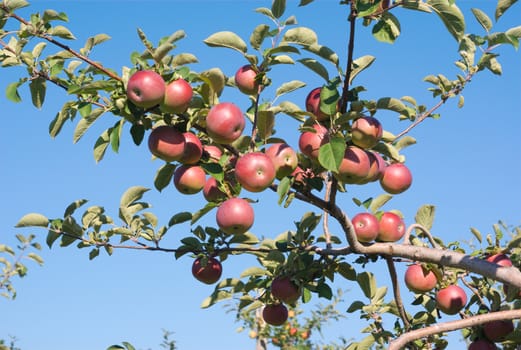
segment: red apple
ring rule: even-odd
[[[465,292],[462,288],[457,285],[450,285],[446,287],[439,290],[436,294],[436,301],[438,309],[444,313],[450,315],[454,315],[463,309],[467,302],[467,296]]]
[[[174,176],[174,185],[178,191],[184,194],[196,194],[202,190],[206,182],[206,176],[205,172],[202,167],[195,165],[182,165],[175,169]]]
[[[186,141],[185,140],[184,134],[169,126],[163,125],[153,129],[149,136],[148,143],[149,149],[153,155],[168,162],[176,161],[182,158],[185,148]]]
[[[468,350],[497,350],[497,348],[495,344],[490,342],[487,340],[483,339],[479,339],[474,341],[469,345]]]
[[[212,284],[218,281],[221,276],[222,272],[222,265],[219,260],[213,257],[199,257],[193,262],[192,267],[192,275],[198,280],[206,284]]]
[[[486,259],[489,262],[494,263],[502,267],[509,267],[513,266],[512,262],[509,257],[505,254],[499,253],[488,256]]]
[[[176,114],[184,113],[187,109],[193,96],[193,91],[191,85],[184,79],[180,78],[180,79],[175,80],[166,85],[166,89],[165,91],[164,98],[160,106],[163,111],[170,113],[178,113]]]
[[[274,164],[273,163],[269,156],[261,152],[250,152],[252,153],[247,153],[239,157],[235,166],[235,176],[240,185],[245,189],[251,192],[261,192],[272,184],[275,178],[276,173]]]
[[[234,77],[236,85],[240,91],[246,94],[251,95],[257,94],[259,90],[259,83],[256,79],[257,73],[251,65],[245,65],[238,69]]]
[[[230,144],[240,137],[245,127],[245,119],[241,110],[235,104],[228,102],[222,102],[212,107],[209,112],[206,118],[206,129],[209,136],[216,142],[222,144]]]
[[[381,155],[375,152],[371,151],[366,151],[369,157],[370,165],[368,174],[365,178],[358,182],[358,184],[362,184],[370,182],[378,181],[381,177],[387,165]]]
[[[271,287],[271,293],[273,297],[287,304],[291,304],[297,301],[301,294],[300,288],[287,276],[280,276],[275,278],[272,282]]]
[[[358,241],[363,242],[370,242],[375,240],[378,235],[379,231],[379,224],[378,219],[374,215],[370,213],[364,212],[356,215],[352,218],[352,222],[355,232]]]
[[[321,87],[317,87],[310,91],[306,98],[305,102],[306,110],[314,115],[318,121],[321,121],[328,120],[330,116],[320,110],[320,99]]]
[[[216,214],[216,220],[219,227],[222,231],[228,234],[242,234],[248,231],[254,223],[254,212],[252,207],[248,201],[241,198],[236,197],[225,200],[218,208]]]
[[[420,264],[416,263],[409,266],[406,271],[404,277],[405,283],[408,289],[416,293],[425,293],[430,291],[436,287],[437,281],[436,275],[430,270],[428,270]]]
[[[512,320],[497,320],[493,321],[483,324],[483,333],[487,339],[493,342],[500,342],[504,340],[506,336],[513,332],[514,326]]]
[[[354,146],[348,146],[345,151],[344,156],[339,166],[338,171],[335,175],[337,179],[345,183],[352,184],[360,182],[368,176],[370,168],[370,159],[368,153],[364,150],[358,147]]]
[[[380,183],[382,188],[387,192],[391,194],[398,194],[403,192],[411,186],[412,182],[412,175],[410,171],[404,164],[398,163],[394,163],[387,166],[384,171],[380,179]]]
[[[305,330],[300,333],[300,337],[304,340],[306,340],[310,337],[311,331],[312,330]]]
[[[203,188],[203,195],[205,199],[209,202],[217,202],[226,198],[226,193],[225,193],[219,188],[217,180],[213,177],[209,177],[206,181],[206,182]]]
[[[288,145],[284,143],[275,143],[266,149],[265,153],[272,161],[275,167],[276,173],[276,178],[280,180],[281,179],[291,174],[296,168],[298,164],[298,159],[295,150]]]
[[[213,145],[204,145],[203,147],[203,151],[207,154],[210,161],[213,162],[219,162],[220,159],[223,153],[221,149],[217,146]]]
[[[398,215],[392,212],[386,212],[382,214],[379,220],[379,233],[376,240],[383,242],[395,242],[401,239],[405,233],[406,229],[405,223],[402,218]]]
[[[382,136],[383,130],[382,126],[376,118],[372,117],[362,117],[353,121],[351,131],[351,140],[353,144],[359,147],[366,149],[374,147],[380,140]]]
[[[179,161],[184,164],[196,164],[200,159],[202,155],[203,151],[203,146],[198,136],[190,132],[184,132],[183,135],[185,139],[185,148],[182,156]]]
[[[287,307],[283,304],[269,304],[264,306],[262,313],[263,318],[265,322],[271,325],[275,326],[279,326],[283,324],[287,321],[288,317],[288,311]]]
[[[144,108],[149,108],[160,104],[163,100],[166,88],[163,78],[156,72],[149,70],[136,71],[130,78],[129,78],[126,91],[127,97],[134,105]]]
[[[299,148],[302,153],[312,159],[318,159],[319,150],[321,146],[329,142],[328,131],[325,127],[319,124],[313,124],[314,132],[310,131],[305,131],[300,135],[299,140]]]

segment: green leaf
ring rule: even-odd
[[[398,99],[389,97],[384,97],[386,98],[381,98],[377,101],[376,108],[379,109],[384,109],[394,111],[402,115],[409,116],[409,111],[404,103],[402,102]]]
[[[50,29],[49,32],[50,35],[59,37],[65,39],[72,40],[76,39],[75,37],[70,30],[63,26],[59,25]]]
[[[432,226],[434,220],[435,212],[435,206],[433,205],[423,205],[423,206],[419,208],[415,216],[415,222],[423,226],[427,229],[429,230],[433,227]]]
[[[101,33],[94,36],[88,38],[86,43],[85,48],[90,51],[94,46],[102,43],[111,39],[111,38],[109,35]]]
[[[376,280],[374,276],[371,272],[362,272],[357,275],[357,281],[363,292],[366,297],[370,299],[373,298],[376,292]]]
[[[411,136],[409,136],[407,135],[398,140],[394,145],[394,146],[397,150],[401,150],[409,146],[416,144],[416,139]]]
[[[253,48],[259,50],[264,40],[269,34],[270,28],[268,25],[264,24],[260,24],[255,28],[250,36],[250,44]]]
[[[349,82],[351,83],[358,74],[369,67],[375,60],[375,57],[370,55],[366,55],[361,57],[354,60],[352,64],[352,69]]]
[[[320,76],[326,81],[329,81],[329,75],[327,70],[324,66],[324,65],[317,61],[317,60],[309,58],[305,58],[303,59],[299,59],[298,62],[299,62]]]
[[[115,153],[118,153],[119,149],[121,133],[122,131],[122,127],[125,121],[123,118],[116,122],[110,133],[110,142],[112,149]]]
[[[130,129],[130,133],[132,137],[132,139],[135,145],[139,146],[143,140],[144,139],[145,131],[145,127],[141,124],[133,124]]]
[[[305,46],[309,46],[314,44],[318,44],[318,37],[314,31],[306,27],[299,27],[290,29],[285,33],[283,37],[282,42],[287,43],[292,43],[301,45]]]
[[[246,53],[247,49],[247,45],[238,35],[233,32],[227,31],[222,31],[213,34],[204,40],[203,42],[209,46],[214,47],[221,47],[230,48],[238,51],[242,53]]]
[[[498,1],[495,12],[495,20],[498,21],[498,20],[513,4],[517,2],[517,0],[498,0]]]
[[[345,153],[346,147],[346,143],[343,137],[332,137],[329,142],[321,146],[319,150],[319,155],[318,159],[320,164],[326,169],[334,172],[338,172],[338,169],[343,159]]]
[[[48,218],[40,214],[36,213],[31,213],[23,216],[18,222],[18,223],[14,226],[18,228],[23,227],[48,227],[49,223],[49,222]]]
[[[127,208],[129,207],[137,201],[141,199],[144,194],[145,193],[151,189],[139,186],[134,186],[127,189],[127,190],[122,196],[120,200],[120,208]]]
[[[176,67],[178,66],[182,66],[193,63],[198,63],[198,60],[196,56],[190,53],[182,53],[174,56],[172,60],[172,65]]]
[[[99,117],[105,113],[105,109],[101,108],[97,108],[92,111],[89,115],[81,119],[76,126],[75,131],[74,129],[73,141],[74,143],[78,142],[85,133]]]
[[[333,293],[331,288],[328,284],[324,283],[320,283],[317,287],[317,290],[319,297],[325,298],[329,300],[331,300],[333,296]]]
[[[241,278],[253,276],[266,276],[270,274],[266,271],[266,269],[259,267],[250,267],[243,271],[240,276]]]
[[[307,84],[303,82],[298,80],[292,80],[294,81],[287,82],[282,84],[276,91],[276,95],[277,97],[290,92],[294,91],[303,87]]]
[[[64,217],[66,217],[74,214],[75,211],[83,205],[89,201],[85,199],[79,199],[81,200],[77,200],[72,203],[68,205],[64,213]]]
[[[394,197],[393,196],[389,194],[383,194],[373,199],[370,204],[368,209],[373,213],[375,213],[384,205],[390,200]]]
[[[320,93],[320,103],[319,110],[328,115],[334,115],[338,108],[338,101],[340,97],[337,87],[338,81],[334,80],[329,82],[321,88]]]
[[[211,294],[213,295],[208,297],[201,303],[200,307],[204,309],[209,307],[215,304],[220,301],[228,299],[230,299],[233,295],[231,292],[223,290],[218,290]]]
[[[338,55],[331,49],[330,48],[323,45],[316,44],[312,44],[310,45],[306,45],[305,44],[304,49],[315,54],[324,59],[329,61],[338,67],[339,59]]]
[[[346,262],[342,262],[338,264],[338,271],[342,276],[348,280],[355,281],[356,279],[356,273],[355,269],[348,263]]]
[[[463,14],[453,1],[447,0],[427,0],[427,5],[429,5],[440,18],[446,27],[453,37],[459,42],[465,33],[465,23]]]
[[[373,26],[372,32],[373,36],[379,41],[387,43],[393,44],[400,34],[401,32],[401,27],[398,18],[397,18],[389,12],[384,12],[380,20]]]
[[[14,82],[9,84],[6,89],[6,96],[10,101],[15,102],[17,103],[22,101],[20,94],[19,96],[18,88],[23,84],[23,80],[18,82]]]
[[[168,226],[170,227],[174,225],[180,224],[191,220],[192,218],[192,214],[189,212],[181,212],[172,216],[169,221]]]
[[[475,228],[470,228],[471,233],[475,236],[479,243],[483,242],[482,241],[482,235],[480,231]]]
[[[492,26],[492,22],[490,18],[481,10],[477,8],[472,8],[471,10],[474,16],[480,25],[488,32],[491,30]]]
[[[106,151],[107,148],[110,142],[110,136],[112,129],[113,128],[109,128],[104,131],[99,137],[95,143],[93,152],[95,161],[98,162],[102,160]]]
[[[176,165],[171,163],[166,163],[160,168],[159,168],[156,174],[154,181],[154,185],[157,190],[161,192],[167,186],[172,183],[172,179],[176,168]]]
[[[275,114],[271,111],[259,111],[257,114],[257,124],[258,136],[263,140],[268,139],[273,133],[274,128],[275,124]]]
[[[271,11],[273,15],[275,18],[279,18],[284,14],[286,7],[286,0],[273,0],[272,6],[271,7]]]
[[[345,312],[352,313],[356,311],[360,310],[366,305],[361,301],[357,301],[359,300],[352,302],[351,304]]]
[[[432,12],[429,6],[426,5],[423,1],[413,0],[402,0],[401,2],[401,6],[405,8],[424,12],[431,13]]]
[[[24,0],[5,0],[4,3],[8,9],[13,10],[29,6],[29,2],[28,2]]]

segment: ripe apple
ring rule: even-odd
[[[468,350],[497,350],[497,348],[495,344],[484,339],[480,339],[474,341],[469,345]]]
[[[307,340],[309,337],[311,333],[311,330],[305,330],[301,332],[300,335],[303,340]]]
[[[500,342],[504,340],[506,336],[513,332],[514,326],[512,320],[497,320],[493,321],[483,324],[483,333],[487,339],[493,342]]]
[[[368,175],[363,179],[358,182],[358,184],[364,184],[370,182],[378,181],[381,177],[387,165],[384,160],[380,154],[372,151],[366,151],[369,157],[370,164],[369,171]]]
[[[297,335],[298,331],[298,329],[294,327],[291,327],[288,332],[290,336],[294,336]]]
[[[405,283],[408,289],[416,293],[425,293],[430,291],[436,287],[437,281],[436,275],[430,270],[428,270],[420,264],[416,263],[409,266],[408,267],[404,275]]]
[[[494,263],[502,267],[509,267],[513,266],[512,262],[509,257],[505,254],[499,253],[488,256],[486,259],[489,262]]]
[[[228,234],[242,234],[250,229],[254,222],[254,212],[252,207],[248,201],[241,198],[236,197],[225,200],[218,208],[216,214],[216,220],[219,227],[222,231]]]
[[[266,149],[265,153],[272,161],[275,167],[276,173],[276,178],[280,180],[281,179],[291,174],[296,168],[298,164],[298,159],[295,150],[288,145],[284,143],[275,143]]]
[[[340,164],[338,171],[335,175],[337,179],[345,183],[352,184],[357,183],[367,177],[369,173],[370,167],[370,161],[368,153],[364,149],[354,146],[348,146],[345,151],[344,156]]]
[[[313,124],[312,128],[314,129],[314,132],[310,131],[305,131],[300,135],[299,140],[299,148],[302,153],[312,159],[317,160],[318,158],[319,150],[321,146],[329,142],[328,129],[323,126],[319,124]]]
[[[276,173],[274,164],[273,163],[269,156],[261,152],[250,152],[252,153],[247,153],[239,157],[235,166],[235,176],[240,185],[245,189],[251,192],[261,192],[272,184],[275,178]]]
[[[446,287],[439,290],[436,294],[436,301],[438,309],[444,313],[448,315],[454,315],[458,313],[466,305],[467,301],[467,296],[465,292],[462,288],[457,285],[450,285]]]
[[[385,242],[395,242],[401,239],[405,233],[406,229],[405,223],[402,218],[398,215],[392,212],[386,212],[382,214],[379,220],[379,232],[377,238],[378,241]]]
[[[387,192],[391,194],[398,194],[403,192],[411,186],[412,182],[412,175],[410,171],[404,164],[398,163],[394,163],[387,166],[384,171],[380,179],[380,184],[383,189]]]
[[[200,159],[202,155],[203,151],[203,146],[198,136],[197,136],[191,132],[184,132],[183,135],[185,139],[185,148],[182,156],[179,161],[184,164],[196,164]]]
[[[220,279],[222,272],[222,265],[219,260],[213,257],[199,257],[192,263],[192,275],[198,280],[206,284],[212,284],[216,282]]]
[[[306,110],[314,115],[318,121],[321,121],[328,120],[330,116],[320,110],[320,99],[321,87],[317,87],[310,91],[306,98],[305,102]]]
[[[378,220],[375,215],[367,212],[362,212],[364,213],[359,213],[352,218],[352,222],[355,232],[358,241],[363,242],[369,242],[373,241],[377,238],[379,231],[379,224]]]
[[[300,288],[287,276],[280,276],[275,278],[272,282],[271,287],[271,293],[273,297],[287,304],[291,304],[297,301],[301,294]]]
[[[203,188],[203,195],[205,199],[209,202],[217,202],[226,198],[226,193],[225,193],[219,188],[217,180],[213,177],[208,177],[205,184]]]
[[[160,104],[163,100],[166,88],[163,78],[156,72],[149,70],[142,70],[136,72],[129,78],[126,91],[127,97],[134,105],[144,108],[149,108]]]
[[[193,91],[191,85],[184,79],[180,78],[180,79],[175,80],[166,85],[166,89],[164,94],[164,98],[160,106],[163,111],[170,113],[175,113],[177,114],[184,113],[187,109],[193,96]]]
[[[236,71],[234,78],[236,85],[241,92],[248,95],[253,95],[259,93],[259,83],[256,79],[257,73],[251,65],[244,65]]]
[[[175,186],[178,191],[184,194],[196,194],[202,190],[206,182],[206,176],[205,172],[201,166],[193,165],[182,165],[177,167],[174,173],[174,177],[173,181]]]
[[[219,162],[220,159],[223,154],[222,150],[217,146],[213,145],[203,145],[203,150],[208,156],[210,161],[213,162]]]
[[[222,102],[212,107],[209,112],[206,118],[206,129],[209,136],[216,142],[222,144],[230,144],[238,138],[240,137],[245,127],[245,119],[241,110],[235,104],[228,102]]]
[[[376,118],[372,117],[361,117],[353,121],[351,131],[351,140],[353,144],[359,147],[366,149],[374,147],[380,140],[382,136],[383,130],[381,123]]]
[[[185,140],[184,134],[169,126],[163,125],[153,129],[149,136],[148,143],[149,149],[153,155],[168,162],[177,161],[181,159],[185,150],[186,141]]]
[[[288,317],[288,311],[287,307],[283,304],[269,304],[264,306],[262,313],[262,316],[265,322],[271,325],[275,326],[279,326],[283,324],[287,321]]]

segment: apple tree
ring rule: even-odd
[[[233,50],[239,59],[235,75],[228,76],[218,67],[196,72],[191,66],[199,60],[194,54],[177,52],[175,44],[186,36],[181,29],[153,43],[141,29],[137,32],[143,48],[130,54],[130,64],[117,72],[88,57],[92,50],[110,38],[107,34],[95,34],[82,46],[74,42],[75,36],[66,26],[67,14],[50,9],[24,18],[18,10],[31,5],[26,0],[3,0],[0,4],[0,60],[2,68],[24,67],[28,73],[7,86],[6,97],[13,102],[21,102],[20,89],[28,86],[33,106],[43,108],[47,90],[60,91],[69,98],[48,125],[51,138],[59,135],[65,123],[74,123],[73,140],[77,143],[94,124],[105,118],[116,121],[100,134],[92,148],[95,162],[102,161],[107,151],[118,152],[122,138],[130,138],[138,146],[147,147],[159,165],[155,178],[149,179],[155,189],[135,185],[121,195],[120,206],[113,215],[98,205],[87,206],[84,199],[73,201],[60,217],[55,213],[28,213],[17,222],[17,228],[37,227],[47,231],[46,242],[49,248],[57,244],[87,250],[90,260],[120,248],[173,253],[176,259],[193,259],[192,275],[203,283],[215,285],[213,293],[202,303],[204,308],[229,299],[237,300],[237,316],[253,329],[260,349],[279,344],[272,335],[287,326],[294,308],[315,298],[335,299],[331,283],[337,278],[360,290],[365,299],[353,301],[345,314],[360,316],[364,336],[347,344],[347,349],[387,348],[440,349],[447,347],[447,332],[462,330],[472,349],[495,348],[514,349],[520,342],[521,230],[501,223],[494,225],[494,233],[478,248],[455,242],[445,242],[431,232],[435,209],[432,205],[421,206],[414,218],[407,218],[390,204],[393,197],[409,190],[414,178],[402,150],[415,144],[414,128],[428,119],[436,119],[446,102],[464,106],[463,92],[478,73],[502,74],[498,51],[507,45],[518,49],[521,25],[500,33],[493,31],[494,21],[489,14],[475,7],[467,16],[451,0],[339,0],[338,9],[346,13],[347,23],[345,63],[335,49],[323,44],[311,27],[297,23],[296,17],[286,14],[286,0],[275,0],[255,10],[266,20],[255,27],[247,39],[230,30],[212,33],[203,41],[214,56],[221,50]],[[359,31],[370,30],[376,41],[393,44],[399,37],[403,12],[426,12],[439,19],[457,45],[455,57],[459,73],[451,77],[439,72],[425,77],[434,100],[422,103],[412,96],[382,96],[376,99],[364,99],[364,75],[377,57],[354,55]],[[201,195],[200,210],[174,212],[169,221],[161,224],[144,198],[149,190],[161,191],[171,185],[183,196]],[[281,211],[299,201],[310,207],[283,233],[262,234],[253,232],[256,207],[265,206]],[[298,64],[324,79],[322,85],[309,88],[303,78],[274,84]],[[222,278],[222,271],[242,255],[255,258],[256,264],[233,278]],[[373,264],[385,264],[392,283],[388,286],[378,284],[378,276],[365,268]],[[277,129],[281,115],[292,119],[296,145]],[[403,284],[395,266],[408,265],[404,283],[415,297],[413,305],[403,303]],[[390,132],[379,115],[390,112],[405,125],[399,132]],[[163,239],[180,226],[190,232],[174,246],[166,245]],[[236,102],[224,98],[227,89],[237,89],[250,105],[243,111]],[[356,198],[357,188],[376,183],[381,191],[366,199]],[[515,6],[516,0],[498,0],[494,20]],[[303,88],[308,90],[306,101],[291,101],[292,92]],[[346,212],[340,202],[350,198],[359,208],[359,212]],[[481,33],[466,33],[466,20],[478,21]],[[275,204],[257,196],[268,190],[278,195]],[[300,0],[303,11],[317,4],[311,0]],[[471,231],[481,244],[484,236],[475,228]],[[342,237],[331,233],[339,227]],[[444,315],[460,315],[457,320]]]

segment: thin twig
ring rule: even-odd
[[[404,323],[405,330],[408,331],[411,326],[408,319],[402,300],[397,275],[396,269],[392,257],[386,256],[385,258],[392,282],[394,298],[396,303],[397,308],[401,318]]]

